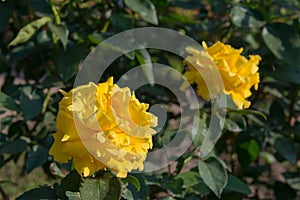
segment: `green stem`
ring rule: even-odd
[[[46,111],[47,107],[50,97],[50,90],[49,88],[47,94],[43,103],[42,110],[43,115]]]
[[[49,3],[54,16],[55,22],[56,25],[60,25],[61,24],[61,20],[60,17],[59,12],[56,8],[55,6],[51,1],[51,0],[48,1]],[[57,35],[54,33],[52,33],[53,40],[54,44],[57,44],[59,39]]]
[[[59,25],[61,24],[61,20],[59,14],[59,13],[56,8],[55,5],[52,4],[51,0],[49,2],[49,3],[51,7],[51,9],[54,15],[55,22],[58,26]]]

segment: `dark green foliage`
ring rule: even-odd
[[[300,1],[257,0],[241,1],[216,0],[25,0],[8,0],[0,2],[0,157],[0,169],[12,161],[17,162],[23,154],[25,158],[22,175],[30,176],[36,168],[43,167],[48,177],[63,176],[66,171],[72,171],[58,183],[52,186],[44,185],[28,191],[17,191],[14,197],[19,196],[16,200],[53,199],[69,199],[73,200],[98,199],[240,199],[294,199],[300,195],[300,172],[299,168],[300,128]],[[83,178],[72,170],[70,164],[62,165],[55,163],[48,152],[53,140],[51,134],[56,132],[55,121],[58,110],[58,103],[62,96],[57,89],[68,91],[73,87],[75,78],[81,63],[90,51],[108,37],[129,29],[149,26],[157,26],[176,30],[189,36],[198,42],[206,41],[208,45],[218,41],[230,44],[236,48],[243,48],[244,55],[258,54],[263,58],[259,66],[260,82],[258,90],[253,92],[249,99],[252,104],[248,110],[237,110],[228,102],[227,113],[223,134],[210,154],[204,158],[200,158],[200,149],[211,117],[210,104],[201,102],[201,115],[193,118],[200,126],[193,132],[194,138],[192,146],[170,167],[161,172],[146,174],[131,174],[125,179],[119,179],[109,172],[101,172],[93,178]],[[122,56],[112,63],[101,80],[113,76],[115,81],[135,66],[142,65],[145,76],[150,83],[154,83],[153,63],[163,63],[182,73],[186,70],[181,57],[156,49],[139,49]],[[140,100],[152,104],[159,104],[166,107],[170,105],[179,106],[175,96],[166,88],[153,84],[148,84],[139,89],[135,93]],[[166,124],[160,125],[162,129],[153,139],[154,149],[166,146],[175,136],[177,129],[173,127],[181,115],[168,109]],[[7,189],[3,182],[7,174],[1,171],[0,182],[1,200]]]

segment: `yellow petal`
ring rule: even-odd
[[[58,132],[52,135],[55,141],[54,142],[49,151],[49,154],[53,156],[55,160],[59,162],[66,163],[71,159],[71,156],[62,152],[63,144],[64,143],[60,142],[60,141],[62,137],[62,133],[60,132]]]
[[[92,83],[75,88],[68,92],[61,92],[64,96],[62,100],[59,104],[59,110],[57,118],[57,133],[53,135],[55,141],[50,149],[50,153],[56,161],[64,162],[68,162],[68,160],[73,159],[75,169],[83,176],[88,176],[100,169],[104,169],[109,168],[114,171],[121,177],[126,177],[127,173],[134,169],[143,169],[143,162],[146,158],[146,154],[149,148],[152,148],[152,136],[156,131],[151,128],[157,125],[157,117],[147,111],[149,105],[144,103],[139,102],[135,95],[131,93],[129,88],[121,88],[113,83],[113,78],[111,77],[106,82],[96,85]]]

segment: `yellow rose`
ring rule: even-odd
[[[121,88],[113,82],[112,76],[106,82],[98,84],[90,83],[86,85],[80,86],[68,92],[61,91],[64,96],[59,105],[59,110],[57,118],[57,131],[53,136],[55,140],[50,150],[49,154],[53,156],[56,161],[65,163],[72,159],[75,168],[82,176],[88,176],[99,170],[108,168],[117,173],[117,177],[126,177],[127,173],[135,169],[143,170],[143,161],[145,160],[148,149],[152,149],[152,135],[156,133],[153,127],[157,126],[157,117],[147,111],[149,105],[141,102],[131,93],[129,88]]]
[[[212,97],[221,92],[230,95],[233,101],[239,109],[247,108],[250,106],[250,102],[245,99],[252,95],[250,89],[254,86],[254,90],[257,90],[259,81],[258,65],[261,58],[257,55],[250,55],[249,60],[240,54],[242,53],[243,49],[233,49],[230,45],[226,45],[220,42],[216,43],[210,47],[207,46],[204,41],[202,45],[215,64],[219,71],[222,77],[224,85],[224,90],[222,91],[218,90],[218,87],[211,87],[212,81],[209,81],[208,86],[214,90],[211,90],[212,94],[209,94],[208,89],[204,80],[196,69],[206,70],[209,71],[211,67],[203,63],[204,52],[189,47],[185,50],[191,55],[184,60],[188,67],[188,71],[184,74],[187,79],[190,83],[197,83],[197,92],[200,96],[206,100],[208,100]],[[210,73],[202,73],[206,75]],[[213,76],[210,80],[214,80]]]

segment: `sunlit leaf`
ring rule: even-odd
[[[82,185],[82,187],[80,187],[80,193],[82,200],[86,200],[97,199],[101,200],[108,199],[119,199],[121,195],[121,184],[117,177],[111,175],[107,173],[103,175],[103,177],[95,179],[91,179],[89,178],[85,179]]]
[[[261,27],[267,22],[263,21],[263,20],[261,16],[257,11],[251,10],[248,8],[240,6],[234,6],[230,11],[230,18],[233,24],[239,27],[242,27],[257,28]]]
[[[80,193],[78,192],[73,192],[68,191],[66,192],[66,196],[67,196],[69,200],[81,200]]]
[[[283,60],[287,63],[297,65],[300,67],[299,62],[300,64],[300,59],[299,55],[300,49],[300,36],[295,26],[293,26],[281,23],[274,23],[276,24],[269,25],[263,28],[263,30],[262,35],[267,47],[268,47],[273,54],[279,59]]]
[[[39,19],[33,21],[26,25],[22,28],[20,30],[15,38],[10,42],[8,46],[14,46],[27,42],[37,31],[39,29],[48,22],[51,21],[51,18],[47,16],[46,16]]]
[[[275,71],[271,73],[275,77],[285,81],[299,84],[300,82],[299,75],[300,77],[300,58],[299,54],[300,50],[300,37],[297,29],[295,25],[294,26],[281,23],[276,23],[267,26],[263,28],[262,35],[266,45],[270,50],[278,59],[282,60],[287,64],[283,66],[277,67]]]

